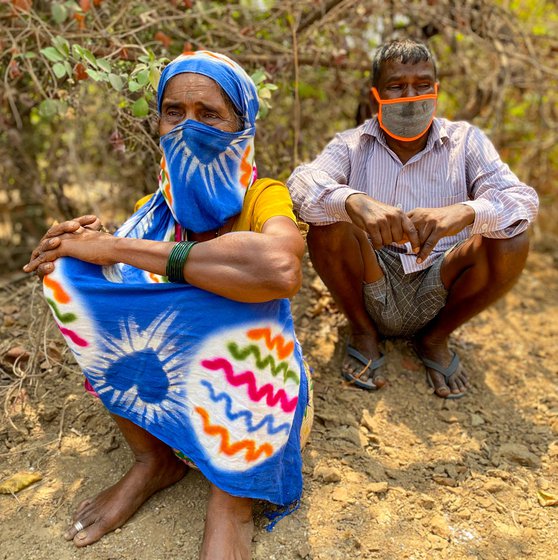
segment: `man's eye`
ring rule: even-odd
[[[179,111],[174,110],[170,110],[168,111],[167,112],[167,116],[171,118],[175,118],[180,116],[181,115]]]

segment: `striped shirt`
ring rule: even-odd
[[[418,208],[436,208],[461,203],[471,206],[475,212],[474,223],[454,236],[441,238],[427,259],[418,265],[409,243],[394,246],[400,251],[405,274],[428,267],[450,247],[474,234],[480,234],[492,238],[510,238],[526,230],[537,214],[538,198],[534,189],[522,183],[501,160],[494,146],[481,130],[465,122],[455,122],[435,117],[425,148],[403,164],[387,144],[375,117],[357,128],[337,134],[324,150],[313,162],[297,167],[287,182],[296,211],[301,219],[310,224],[323,225],[341,221],[351,221],[345,207],[346,200],[351,194],[364,193],[374,199],[399,208],[406,212]]]

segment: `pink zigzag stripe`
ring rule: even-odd
[[[230,362],[223,358],[217,358],[213,360],[203,360],[201,363],[202,366],[213,371],[221,369],[225,372],[226,378],[229,383],[234,386],[239,386],[243,384],[248,385],[248,394],[251,399],[256,402],[261,400],[266,395],[266,401],[268,406],[274,406],[280,401],[281,407],[284,412],[289,413],[295,410],[298,401],[298,397],[289,398],[283,389],[279,389],[274,396],[273,392],[274,386],[266,383],[259,390],[256,385],[256,379],[254,373],[250,371],[246,371],[236,375]]]
[[[80,337],[73,331],[59,325],[58,326],[62,334],[69,337],[72,341],[72,342],[81,347],[85,347],[89,346],[88,342]]]

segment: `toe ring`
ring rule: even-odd
[[[77,533],[83,530],[84,528],[83,524],[78,520],[79,521],[75,522],[73,526]]]

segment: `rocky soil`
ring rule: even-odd
[[[558,559],[558,508],[541,506],[544,496],[558,496],[558,363],[556,356],[558,333],[558,253],[533,252],[519,284],[503,300],[454,334],[453,344],[469,374],[473,387],[465,399],[447,402],[432,395],[425,382],[423,367],[405,341],[387,340],[389,385],[377,393],[364,392],[345,383],[339,375],[346,328],[325,288],[307,263],[304,289],[293,301],[299,336],[314,372],[315,420],[313,432],[304,454],[305,494],[300,509],[282,521],[268,534],[262,514],[258,514],[254,546],[254,560],[419,559]],[[23,470],[38,473],[42,479],[16,494],[0,495],[0,560],[94,559],[127,560],[196,559],[202,535],[207,485],[200,473],[190,472],[180,483],[156,495],[122,528],[84,550],[77,550],[60,536],[76,503],[115,482],[129,467],[130,454],[100,403],[83,393],[82,380],[60,338],[50,326],[40,297],[33,297],[37,283],[17,276],[6,279],[0,293],[0,392],[5,408],[0,424],[0,481]]]

